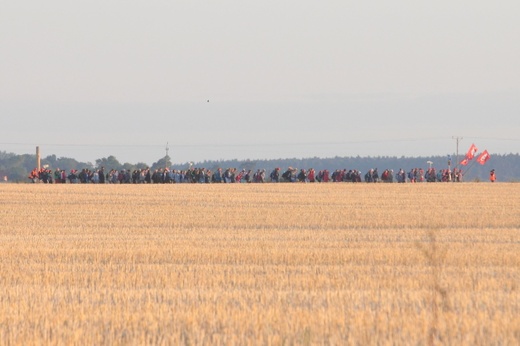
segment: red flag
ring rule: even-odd
[[[460,165],[466,166],[468,164],[469,160],[467,158],[463,160],[460,162]]]
[[[468,151],[466,155],[466,159],[468,160],[472,160],[477,152],[478,151],[477,147],[473,144],[472,144]]]
[[[476,161],[480,164],[483,165],[490,159],[490,156],[487,150],[484,150],[477,159]]]

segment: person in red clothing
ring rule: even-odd
[[[329,171],[325,169],[323,172],[323,177],[322,181],[326,183],[329,182],[330,178]]]
[[[315,170],[312,168],[310,168],[308,172],[307,178],[309,182],[315,182]]]
[[[34,168],[31,172],[29,176],[27,177],[33,182],[31,183],[35,183],[39,182],[39,172],[37,168]]]
[[[496,176],[495,171],[493,168],[490,172],[490,176],[489,178],[492,183],[496,181]]]

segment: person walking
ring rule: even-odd
[[[496,176],[495,171],[493,168],[490,172],[490,177],[489,175],[490,182],[494,183],[496,180]]]

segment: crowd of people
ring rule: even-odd
[[[299,169],[290,167],[285,170],[276,168],[268,174],[265,169],[250,170],[231,168],[225,169],[219,168],[214,171],[203,168],[190,168],[186,170],[181,170],[165,168],[152,170],[148,168],[131,170],[123,169],[119,170],[113,169],[107,170],[103,167],[94,170],[86,169],[79,171],[74,169],[69,172],[58,168],[53,170],[45,168],[33,170],[29,176],[30,180],[35,183],[39,182],[46,183],[62,183],[127,184],[160,184],[183,183],[262,183],[271,182],[275,183],[288,182],[315,183],[341,182],[392,183],[447,182],[462,182],[464,173],[459,168],[437,170],[431,167],[425,171],[421,168],[414,168],[407,172],[400,168],[396,173],[391,169],[386,169],[380,174],[377,168],[371,169],[364,174],[357,170],[337,169],[331,172],[326,169],[317,172],[313,169]]]

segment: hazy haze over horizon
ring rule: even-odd
[[[422,156],[452,154],[456,149],[452,136],[463,136],[459,152],[465,152],[472,142],[492,153],[520,153],[520,1],[440,1],[425,3],[415,1],[373,2],[335,1],[273,1],[169,2],[92,1],[79,3],[61,0],[13,2],[0,0],[0,152],[33,153],[35,144],[41,146],[43,156],[54,154],[88,161],[114,154],[121,162],[153,162],[165,155],[166,142],[173,162],[227,159],[262,159],[291,157],[376,156]]]

